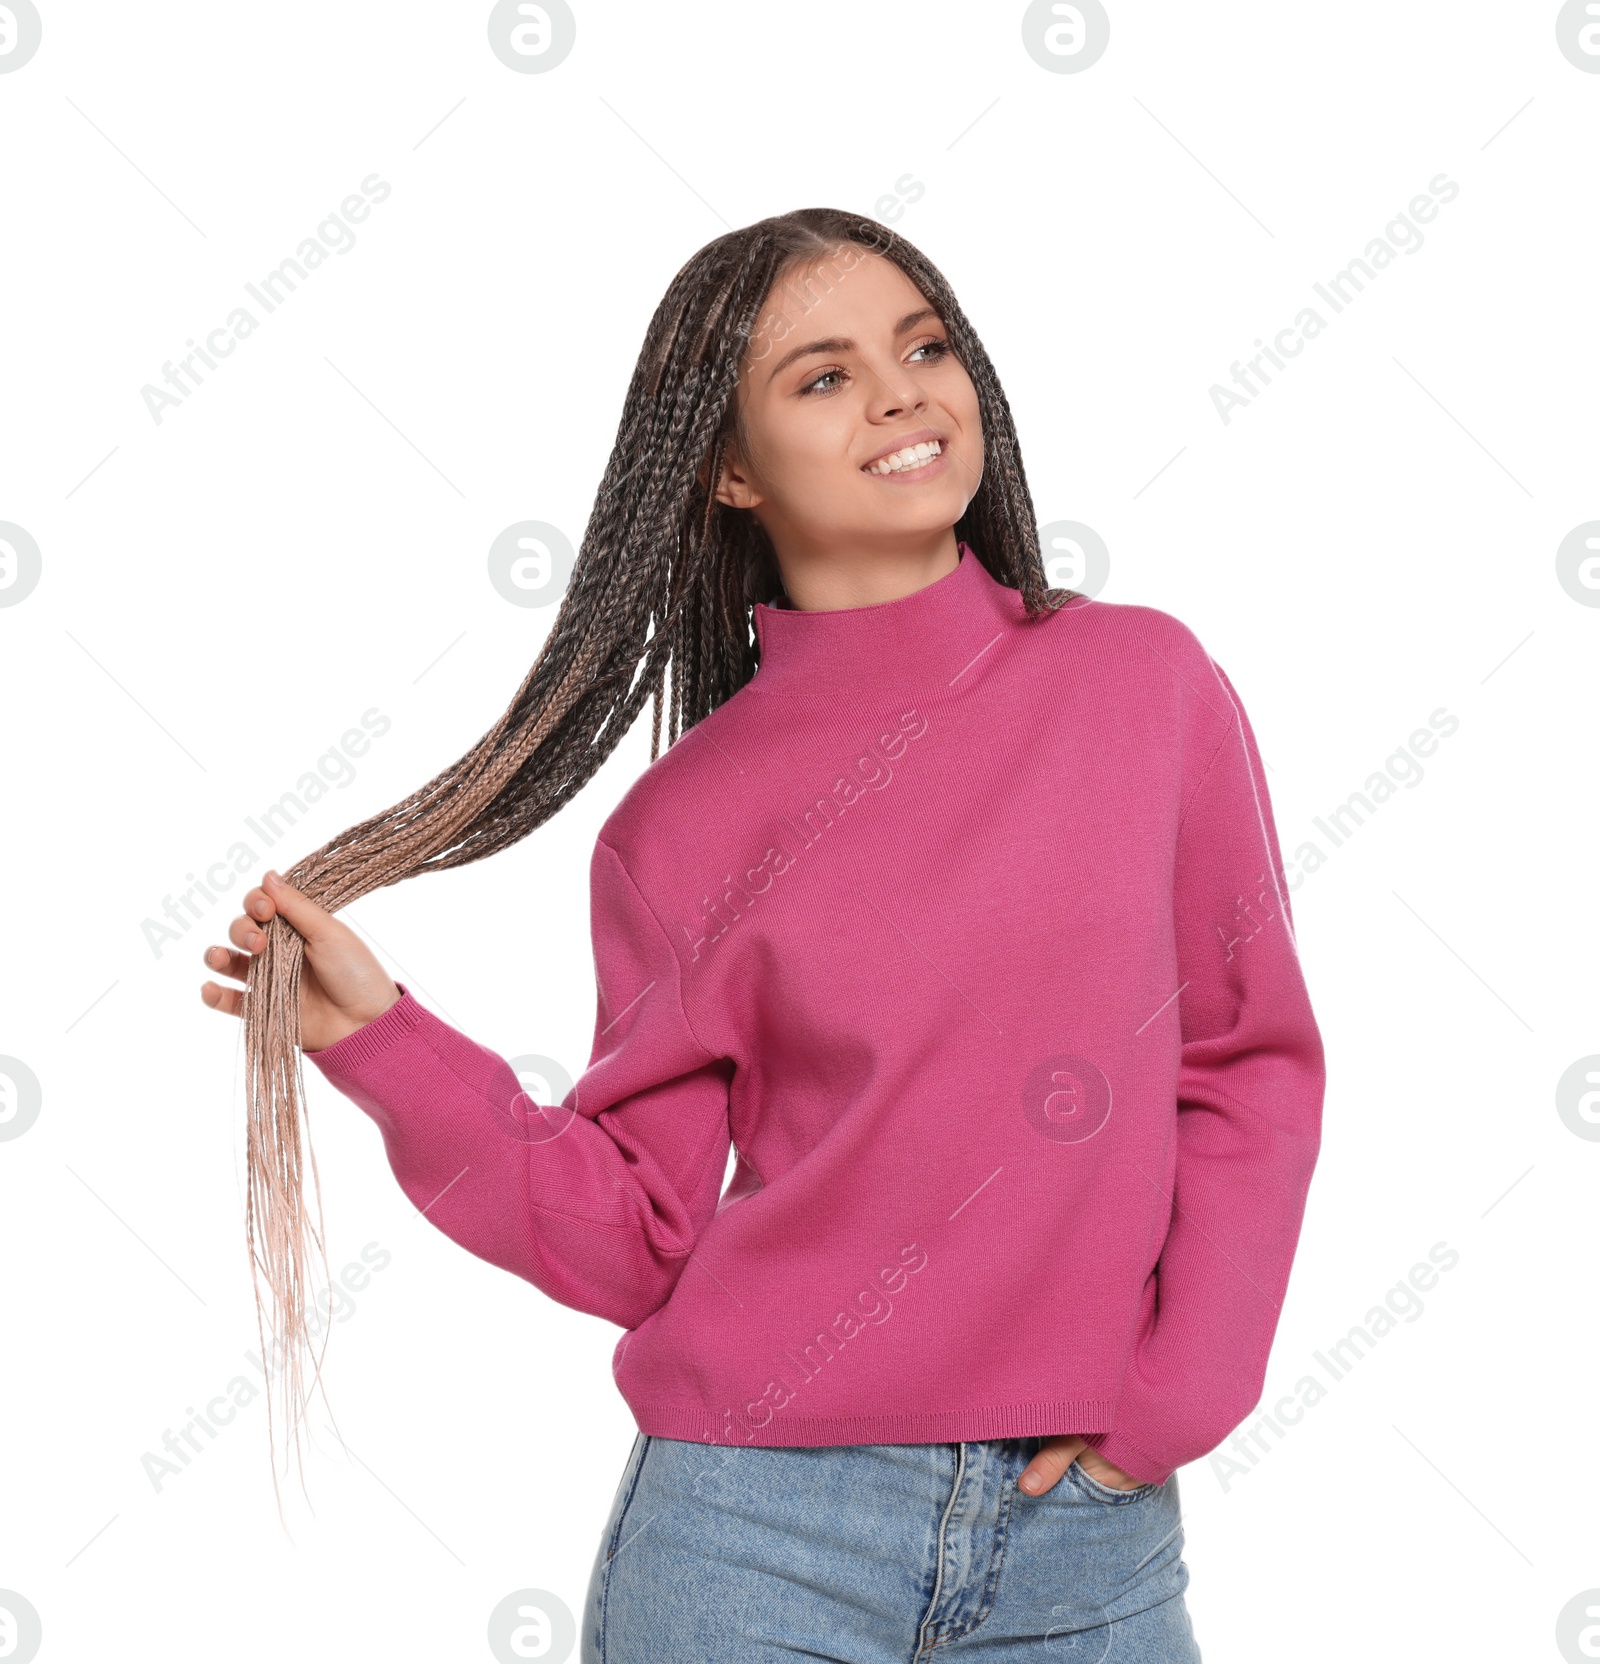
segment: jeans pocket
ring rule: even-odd
[[[1075,1458],[1068,1471],[1068,1476],[1073,1479],[1084,1492],[1097,1500],[1113,1504],[1124,1504],[1136,1501],[1162,1488],[1156,1482],[1147,1482],[1126,1490],[1106,1486],[1093,1478]]]

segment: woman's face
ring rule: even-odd
[[[749,442],[748,455],[731,445],[717,493],[720,501],[755,513],[783,562],[849,548],[907,549],[951,531],[979,487],[984,458],[977,392],[925,297],[892,261],[845,243],[834,256],[780,279],[769,294],[742,367],[738,392]],[[883,473],[879,459],[916,442],[935,440],[939,454],[921,466]]]

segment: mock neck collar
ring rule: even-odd
[[[761,662],[749,686],[760,691],[823,697],[857,694],[895,695],[900,691],[943,692],[1024,611],[1020,594],[993,577],[968,544],[961,541],[956,568],[907,596],[885,602],[837,609],[803,610],[757,602],[753,609]]]

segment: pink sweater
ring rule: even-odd
[[[1325,1060],[1298,959],[1275,828],[1253,732],[1230,682],[1187,627],[1162,610],[1081,598],[1035,622],[965,543],[957,569],[904,599],[828,612],[756,606],[761,665],[753,680],[644,770],[603,826],[588,871],[598,1007],[589,1067],[558,1107],[533,1102],[503,1058],[447,1024],[412,996],[311,1060],[378,1124],[399,1186],[442,1233],[560,1302],[621,1326],[612,1373],[642,1432],[704,1443],[810,1446],[1080,1434],[1138,1481],[1160,1481],[1221,1443],[1259,1398],[1319,1143]]]

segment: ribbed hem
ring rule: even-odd
[[[747,1444],[766,1447],[817,1447],[835,1445],[961,1441],[1084,1433],[1110,1425],[1113,1403],[1109,1400],[1066,1400],[995,1406],[945,1412],[897,1413],[849,1417],[794,1416],[779,1410],[764,1425],[756,1427],[699,1410],[629,1404],[639,1430],[648,1435],[707,1444]]]
[[[328,1074],[348,1073],[375,1059],[399,1039],[416,1029],[428,1015],[427,1011],[412,995],[405,985],[396,980],[395,985],[401,992],[401,998],[383,1014],[326,1048],[303,1051],[303,1055]]]

